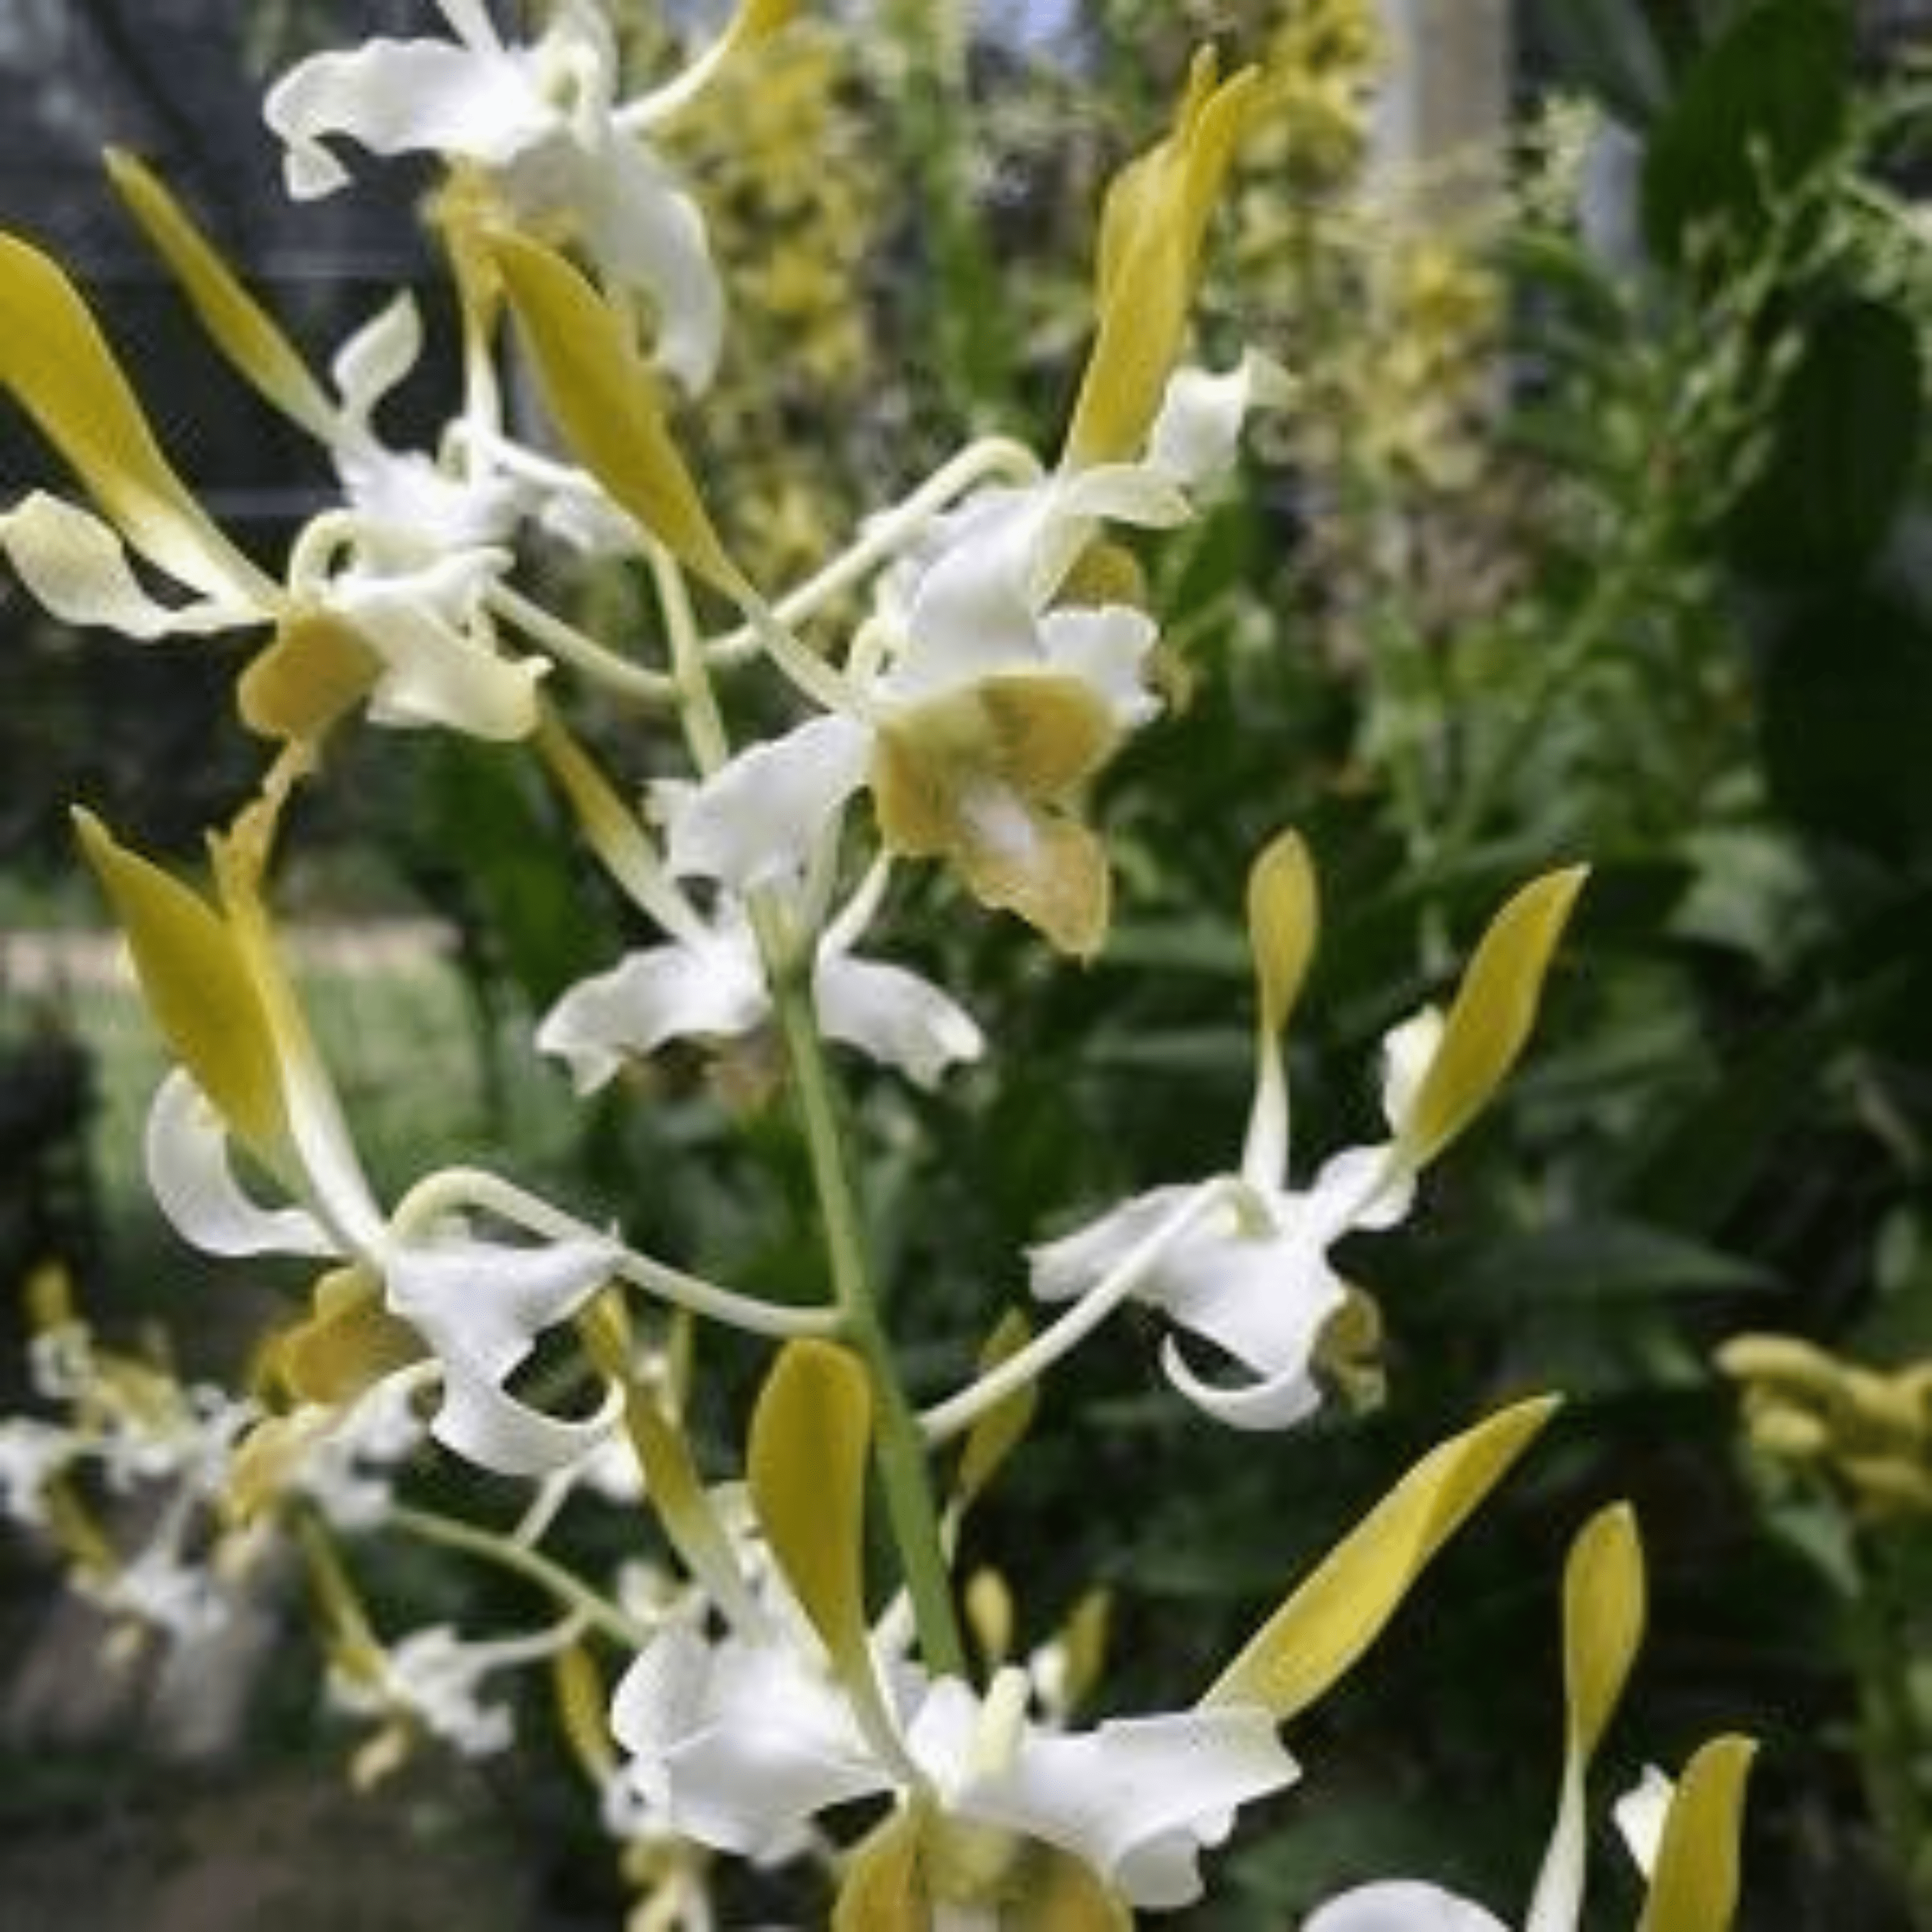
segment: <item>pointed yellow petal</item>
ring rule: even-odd
[[[1284,1721],[1318,1700],[1353,1666],[1382,1630],[1427,1563],[1481,1502],[1544,1425],[1558,1404],[1556,1397],[1520,1402],[1431,1450],[1332,1552],[1259,1630],[1201,1701],[1210,1704],[1260,1703]]]
[[[962,1454],[955,1486],[958,1507],[967,1508],[979,1496],[1029,1430],[1038,1406],[1037,1384],[1028,1382],[986,1411],[973,1424]],[[1023,1312],[1010,1310],[996,1326],[980,1358],[980,1371],[982,1374],[1018,1351],[1030,1337],[1030,1326]]]
[[[600,1298],[578,1319],[578,1330],[599,1372],[624,1388],[626,1431],[644,1477],[646,1493],[680,1559],[726,1615],[750,1628],[756,1625],[759,1613],[750,1598],[727,1534],[711,1504],[683,1428],[661,1403],[659,1393],[640,1379],[635,1371],[622,1302],[613,1295]]]
[[[587,1647],[579,1641],[556,1652],[552,1660],[553,1685],[561,1730],[588,1779],[599,1786],[616,1768],[616,1757],[608,1721],[608,1694],[601,1673]]]
[[[80,843],[124,929],[147,1004],[170,1050],[237,1135],[257,1154],[267,1158],[284,1139],[286,1123],[278,1055],[266,1008],[230,926],[197,895],[152,863],[118,844],[93,814],[76,808],[74,817]]]
[[[335,430],[336,412],[299,353],[158,177],[130,153],[110,147],[104,156],[110,179],[121,199],[174,276],[206,332],[218,349],[268,401],[321,441],[329,442]]]
[[[1400,1130],[1400,1144],[1408,1161],[1418,1166],[1433,1159],[1484,1107],[1511,1069],[1532,1030],[1550,960],[1588,872],[1580,865],[1545,874],[1518,891],[1498,913],[1476,948],[1444,1024],[1444,1034]]]
[[[236,694],[239,714],[249,728],[265,736],[312,743],[365,697],[381,672],[381,662],[352,628],[326,611],[291,610],[278,625],[274,640],[249,663],[237,683]]]
[[[1172,131],[1161,142],[1125,168],[1111,187],[1102,215],[1096,285],[1097,331],[1068,430],[1064,459],[1070,467],[1132,459],[1143,446],[1180,350],[1208,224],[1259,80],[1259,70],[1250,68],[1216,86],[1213,52],[1204,49],[1197,56]]]
[[[999,1573],[989,1568],[982,1568],[970,1576],[962,1594],[964,1615],[985,1670],[988,1676],[1010,1659],[1015,1631],[1015,1609],[1010,1588]]]
[[[1290,830],[1279,835],[1259,854],[1250,870],[1247,887],[1247,920],[1259,993],[1261,1029],[1270,1041],[1284,1030],[1298,998],[1316,944],[1320,908],[1316,879],[1306,848],[1298,833]]]
[[[750,1432],[746,1474],[756,1512],[777,1561],[802,1608],[847,1681],[870,1677],[863,1584],[864,1520],[872,1414],[871,1387],[864,1367],[850,1352],[824,1342],[790,1342],[780,1352],[758,1397]]]
[[[364,1265],[353,1264],[326,1272],[315,1283],[310,1313],[269,1342],[266,1354],[266,1370],[299,1402],[339,1408],[357,1397],[384,1376],[424,1358],[428,1350],[415,1330],[386,1310],[380,1282]]]
[[[211,523],[160,451],[145,414],[80,296],[56,263],[19,238],[0,233],[0,386],[10,390],[132,546],[182,582],[214,596],[240,590],[266,603],[274,589]]]
[[[1735,1916],[1740,1886],[1739,1842],[1748,1777],[1756,1747],[1754,1740],[1729,1734],[1708,1742],[1690,1760],[1678,1784],[1665,1822],[1652,1884],[1636,1932],[1726,1932]]]
[[[728,556],[666,425],[658,383],[637,350],[632,332],[591,284],[560,255],[525,238],[506,236],[496,241],[492,255],[535,364],[546,405],[574,453],[624,509],[694,572],[736,601],[749,594],[743,578]]]
[[[916,1807],[897,1813],[872,1832],[848,1857],[830,1921],[830,1932],[923,1932],[932,1923],[931,1909],[921,1876],[921,1817]]]
[[[1601,1510],[1587,1522],[1572,1544],[1566,1565],[1564,1586],[1564,1624],[1568,1747],[1579,1772],[1594,1754],[1625,1684],[1641,1640],[1646,1614],[1645,1571],[1635,1516],[1628,1504],[1619,1503]]]

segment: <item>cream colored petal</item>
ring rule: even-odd
[[[54,496],[35,490],[0,519],[0,543],[29,592],[48,612],[68,624],[102,627],[143,641],[172,635],[207,634],[264,620],[264,614],[245,604],[208,598],[173,605],[162,604],[144,590],[130,565],[126,549],[112,526],[91,513]]]

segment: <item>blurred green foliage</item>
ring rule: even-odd
[[[1196,1692],[1256,1612],[1375,1496],[1400,1460],[1511,1393],[1554,1386],[1572,1398],[1553,1444],[1452,1553],[1363,1674],[1292,1739],[1309,1780],[1245,1836],[1212,1923],[1272,1927],[1345,1881],[1403,1870],[1508,1904],[1528,1892],[1558,1766],[1556,1579],[1570,1530],[1610,1496],[1637,1502],[1656,1581],[1652,1634],[1600,1790],[1723,1725],[1761,1733],[1745,1924],[1932,1924],[1927,1530],[1796,1510],[1756,1476],[1710,1352],[1737,1328],[1788,1330],[1888,1364],[1932,1352],[1932,561],[1925,403],[1932,280],[1923,180],[1932,80],[1834,0],[1549,0],[1530,15],[1549,64],[1512,146],[1505,206],[1442,228],[1372,168],[1366,121],[1378,57],[1366,7],[1305,0],[1240,9],[1098,0],[1039,64],[940,32],[951,9],[890,6],[848,64],[822,64],[779,103],[854,156],[892,158],[910,207],[856,167],[802,207],[738,155],[719,256],[836,248],[854,289],[795,325],[824,355],[776,416],[746,394],[693,431],[720,470],[795,431],[832,498],[908,480],[963,430],[1004,427],[1053,444],[1079,352],[1093,189],[1156,117],[1195,32],[1265,60],[1286,134],[1258,136],[1216,244],[1206,332],[1276,355],[1299,384],[1240,488],[1190,540],[1149,548],[1150,598],[1166,623],[1172,715],[1108,773],[1097,806],[1124,875],[1120,928],[1090,970],[1055,964],[928,878],[898,888],[930,967],[983,1017],[994,1053],[939,1102],[880,1081],[856,1087],[874,1244],[912,1330],[955,1338],[911,1372],[938,1388],[1023,1287],[1016,1249],[1136,1188],[1224,1165],[1239,1146],[1251,1051],[1240,885],[1249,856],[1281,824],[1300,826],[1321,864],[1327,926],[1293,1046],[1300,1162],[1369,1128],[1377,1037],[1444,980],[1510,882],[1580,856],[1596,869],[1527,1066],[1485,1126],[1433,1176],[1408,1236],[1344,1258],[1379,1300],[1388,1332],[1388,1404],[1232,1455],[1166,1390],[1130,1321],[1050,1381],[1046,1427],[974,1525],[970,1559],[1004,1570],[1042,1636],[1096,1579],[1118,1590],[1110,1696],[1159,1705]],[[635,1238],[754,1292],[804,1297],[816,1253],[800,1154],[748,1056],[724,1063],[657,1062],[594,1105],[578,1145],[543,1156],[622,1210]],[[475,746],[385,748],[408,829],[388,857],[460,934],[485,1039],[496,1039],[610,950],[618,914],[555,865],[561,817],[527,774]],[[733,518],[772,529],[772,565],[834,533],[798,528],[796,479],[772,469]],[[1602,1847],[1600,1922],[1628,1923],[1634,1891]],[[722,1382],[713,1427],[742,1412]]]

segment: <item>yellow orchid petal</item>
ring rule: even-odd
[[[1064,459],[1070,467],[1130,460],[1139,452],[1156,414],[1184,332],[1207,224],[1260,81],[1258,69],[1245,69],[1217,86],[1214,52],[1204,48],[1196,57],[1171,132],[1160,143],[1127,165],[1111,186],[1102,214],[1096,280],[1097,330],[1069,428]]]
[[[1029,1430],[1038,1406],[1038,1384],[1029,1381],[986,1411],[974,1423],[962,1454],[955,1486],[958,1507],[966,1508],[979,1497]],[[1010,1310],[996,1326],[980,1356],[979,1369],[982,1375],[1019,1350],[1030,1337],[1030,1326],[1022,1312]]]
[[[492,256],[532,358],[546,404],[573,452],[625,510],[697,574],[737,602],[750,595],[744,578],[728,556],[666,426],[659,385],[637,349],[632,332],[590,282],[557,254],[523,238],[505,236],[494,242]]]
[[[970,1631],[983,1666],[989,1676],[1010,1659],[1015,1634],[1016,1612],[1010,1589],[998,1571],[983,1568],[973,1573],[961,1594],[964,1622]]]
[[[591,1782],[601,1785],[616,1768],[617,1758],[608,1724],[609,1694],[596,1661],[585,1644],[578,1641],[556,1652],[552,1659],[552,1682],[560,1727],[580,1765]]]
[[[1058,673],[1000,674],[898,713],[878,733],[871,780],[881,837],[890,849],[908,856],[942,856],[954,862],[974,896],[1026,920],[1060,950],[1078,958],[1091,956],[1105,938],[1112,889],[1105,847],[1084,826],[1054,808],[1105,763],[1118,743],[1119,729],[1090,686]]]
[[[80,843],[123,928],[148,1006],[169,1047],[234,1132],[260,1156],[268,1157],[284,1138],[286,1126],[279,1054],[262,992],[230,926],[190,889],[119,844],[94,815],[76,808],[74,817]]]
[[[872,1389],[865,1369],[851,1352],[824,1342],[792,1342],[780,1352],[758,1397],[750,1431],[746,1474],[757,1516],[786,1580],[848,1685],[871,1679],[863,1584],[864,1514],[872,1422]]]
[[[1351,1668],[1378,1635],[1428,1562],[1482,1501],[1543,1427],[1557,1406],[1556,1397],[1523,1400],[1438,1445],[1420,1460],[1300,1585],[1255,1636],[1201,1700],[1204,1704],[1260,1704],[1284,1721],[1318,1700]]]
[[[320,610],[298,610],[284,616],[270,644],[250,662],[236,683],[238,713],[250,729],[266,737],[312,743],[365,698],[381,673],[382,662],[351,627],[332,614]]]
[[[1550,961],[1588,872],[1578,865],[1545,874],[1519,890],[1497,914],[1477,946],[1444,1024],[1443,1034],[1418,1090],[1399,1126],[1399,1139],[1406,1158],[1417,1167],[1433,1159],[1480,1112],[1513,1066],[1533,1027]]]
[[[266,1352],[266,1370],[299,1402],[340,1408],[359,1396],[382,1377],[425,1358],[427,1348],[413,1328],[386,1310],[380,1282],[366,1266],[358,1263],[328,1270],[319,1278],[312,1292],[310,1312],[271,1342]]]
[[[145,414],[80,295],[56,263],[20,238],[0,233],[0,386],[10,390],[130,544],[154,563],[183,583],[212,595],[243,592],[266,603],[275,589],[210,521],[161,453]]]
[[[1566,1562],[1563,1592],[1566,1721],[1565,1752],[1556,1817],[1526,1920],[1527,1932],[1575,1926],[1583,1904],[1588,1854],[1585,1784],[1588,1767],[1625,1684],[1641,1640],[1646,1610],[1644,1564],[1634,1511],[1620,1502],[1594,1514],[1574,1539]]]
[[[1016,1898],[1000,1917],[1001,1932],[1130,1932],[1135,1920],[1131,1910],[1083,1860],[1054,1846],[1041,1845],[1029,1847]]]
[[[712,1508],[683,1428],[663,1407],[659,1393],[636,1374],[621,1299],[606,1294],[578,1318],[578,1328],[594,1364],[607,1379],[616,1382],[625,1391],[624,1418],[627,1436],[642,1473],[646,1493],[680,1559],[726,1614],[753,1626],[758,1618],[724,1530]]]
[[[1320,918],[1317,881],[1306,845],[1297,832],[1289,830],[1279,835],[1258,854],[1250,870],[1247,886],[1247,920],[1259,995],[1261,1030],[1270,1042],[1283,1032],[1298,997],[1316,944]]]
[[[1641,1641],[1646,1616],[1646,1586],[1642,1550],[1634,1511],[1620,1502],[1592,1517],[1574,1541],[1566,1564],[1564,1586],[1564,1658],[1569,1749],[1581,1766],[1594,1752],[1624,1688]]]
[[[921,1875],[921,1815],[917,1804],[894,1814],[868,1835],[845,1859],[838,1892],[830,1918],[830,1932],[921,1932],[931,1924],[932,1912]]]
[[[328,442],[335,433],[336,412],[298,350],[248,290],[162,181],[132,153],[110,147],[104,158],[114,190],[174,276],[208,336],[230,362],[268,401],[319,440]]]
[[[1735,1916],[1740,1886],[1738,1843],[1749,1771],[1757,1745],[1749,1738],[1728,1734],[1712,1740],[1696,1752],[1680,1778],[1664,1822],[1655,1868],[1637,1932],[1726,1932]]]

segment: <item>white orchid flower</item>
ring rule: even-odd
[[[868,1796],[892,1799],[897,1814],[885,1838],[922,1864],[924,1887],[970,1925],[1034,1854],[1064,1859],[1083,1887],[1158,1910],[1198,1897],[1198,1854],[1227,1835],[1239,1805],[1282,1787],[1297,1775],[1267,1708],[1242,1699],[1075,1732],[1037,1714],[1025,1670],[1003,1669],[985,1690],[907,1660],[909,1625],[892,1613],[868,1625],[860,1584],[870,1402],[862,1370],[841,1349],[797,1343],[783,1352],[760,1400],[748,1464],[753,1532],[664,1486],[666,1526],[724,1622],[712,1635],[697,1612],[674,1622],[645,1648],[616,1688],[610,1720],[640,1811],[717,1850],[786,1856],[805,1846],[820,1811]]]
[[[656,360],[690,391],[703,389],[715,371],[723,334],[724,302],[698,206],[644,137],[686,104],[732,51],[781,23],[789,8],[750,0],[710,56],[664,88],[620,100],[617,50],[609,22],[586,0],[564,0],[533,43],[512,45],[500,38],[481,0],[437,0],[453,40],[374,39],[351,51],[320,53],[300,62],[269,92],[263,109],[268,126],[285,143],[285,176],[290,194],[303,200],[332,194],[349,178],[333,143],[344,138],[377,155],[434,153],[478,176],[512,224],[565,236],[582,250],[608,288],[644,297],[655,316]]]
[[[272,736],[313,738],[350,706],[365,698],[378,722],[416,727],[438,724],[490,740],[525,736],[536,722],[536,688],[548,660],[508,656],[500,649],[489,598],[511,560],[506,548],[478,538],[496,528],[490,492],[454,479],[444,491],[377,444],[363,418],[410,346],[406,312],[397,310],[352,343],[342,362],[348,401],[338,406],[283,357],[260,350],[285,388],[380,514],[338,508],[313,519],[297,536],[282,578],[267,574],[220,532],[165,460],[139,402],[78,293],[56,264],[22,242],[0,236],[0,376],[80,477],[101,514],[36,490],[0,518],[0,546],[37,601],[67,622],[105,626],[140,640],[266,628],[274,637],[237,687],[244,718]],[[136,560],[176,594],[158,596],[136,572]],[[413,524],[391,520],[404,495]],[[242,332],[258,349],[267,323]]]
[[[540,1474],[584,1454],[614,1426],[616,1390],[592,1417],[568,1420],[539,1412],[509,1393],[506,1384],[545,1330],[574,1316],[610,1278],[618,1246],[602,1237],[510,1240],[476,1232],[463,1212],[460,1189],[432,1219],[383,1212],[368,1182],[334,1090],[278,956],[255,886],[255,863],[236,838],[215,842],[220,910],[117,843],[94,820],[82,819],[82,843],[122,921],[151,1008],[181,1063],[163,1082],[150,1114],[146,1153],[150,1182],[161,1209],[184,1238],[206,1252],[227,1256],[272,1253],[346,1261],[438,1358],[443,1379],[431,1432],[457,1453],[504,1474]],[[243,1190],[230,1162],[230,1141],[242,1145],[284,1190],[285,1204],[265,1207]]]
[[[933,1678],[901,1659],[876,1659],[891,1688],[891,1729],[866,1724],[823,1648],[795,1607],[761,1633],[710,1637],[687,1623],[662,1633],[628,1670],[612,1702],[611,1730],[629,1756],[626,1777],[642,1811],[716,1849],[775,1862],[804,1849],[818,1812],[867,1796],[931,1804],[942,1814],[962,1859],[1003,1867],[1027,1844],[1048,1844],[1072,1855],[1130,1905],[1160,1910],[1198,1898],[1198,1853],[1226,1838],[1238,1806],[1288,1785],[1297,1774],[1264,1710],[1224,1708],[1104,1722],[1088,1732],[1060,1730],[1030,1711],[1025,1672],[1003,1670],[983,1694],[958,1677]]]
[[[1304,1922],[1303,1932],[1578,1932],[1585,1899],[1588,1842],[1585,1813],[1585,1776],[1634,1662],[1645,1612],[1642,1551],[1630,1510],[1619,1504],[1599,1512],[1575,1538],[1566,1568],[1564,1591],[1567,1746],[1556,1820],[1530,1902],[1518,1929],[1478,1904],[1422,1880],[1384,1880],[1354,1888],[1324,1904]],[[1617,1802],[1614,1814],[1622,1837],[1648,1885],[1641,1932],[1727,1932],[1738,1894],[1738,1837],[1752,1743],[1739,1737],[1720,1737],[1697,1751],[1676,1784],[1652,1766]]]
[[[387,1646],[359,1641],[344,1647],[332,1660],[327,1680],[328,1696],[335,1706],[350,1715],[378,1718],[418,1726],[470,1759],[498,1754],[514,1738],[514,1716],[507,1704],[484,1701],[484,1685],[493,1676],[546,1659],[565,1646],[577,1634],[574,1623],[518,1637],[466,1640],[448,1624],[425,1627]]]
[[[1331,1248],[1352,1232],[1384,1230],[1400,1222],[1412,1205],[1416,1174],[1479,1110],[1509,1069],[1527,1036],[1549,956],[1582,879],[1580,870],[1552,873],[1522,890],[1498,914],[1479,947],[1448,1017],[1426,1008],[1384,1036],[1382,1108],[1390,1137],[1334,1154],[1302,1188],[1289,1180],[1288,1097],[1282,1057],[1283,1033],[1312,950],[1317,914],[1314,878],[1300,842],[1290,832],[1265,849],[1250,874],[1250,922],[1259,988],[1256,1084],[1245,1148],[1236,1174],[1191,1184],[1162,1186],[1131,1198],[1078,1230],[1029,1251],[1032,1292],[1046,1300],[1071,1300],[1092,1292],[1167,1225],[1177,1230],[1137,1275],[1132,1295],[1212,1344],[1248,1372],[1233,1384],[1209,1379],[1172,1337],[1163,1346],[1163,1369],[1175,1388],[1205,1412],[1229,1426],[1257,1430],[1284,1429],[1307,1417],[1322,1400],[1317,1372],[1324,1342],[1351,1294],[1329,1258]],[[1204,1211],[1184,1211],[1197,1196]]]
[[[908,856],[950,857],[977,897],[1018,912],[1067,951],[1091,952],[1106,926],[1106,866],[1098,843],[1068,809],[1073,794],[1159,706],[1144,675],[1159,632],[1146,612],[1118,598],[1092,598],[1069,581],[1108,521],[1150,527],[1178,524],[1192,514],[1189,494],[1228,464],[1246,410],[1271,381],[1266,365],[1252,358],[1221,376],[1188,369],[1177,373],[1139,460],[1061,469],[1029,484],[983,488],[932,524],[922,546],[884,581],[868,638],[872,663],[850,668],[851,708],[820,716],[742,754],[701,785],[671,835],[673,869],[712,878],[742,892],[802,868],[814,842],[853,796],[869,787],[887,848]]]
[[[652,880],[649,907],[669,934],[668,943],[629,952],[618,965],[568,988],[541,1021],[535,1039],[538,1048],[566,1060],[580,1094],[605,1085],[628,1058],[646,1057],[671,1039],[728,1040],[749,1034],[770,1020],[773,999],[748,909],[734,893],[720,887],[707,915],[668,878]],[[856,956],[853,950],[878,909],[888,870],[882,861],[812,940],[812,994],[820,1032],[932,1086],[949,1065],[979,1057],[984,1038],[969,1016],[938,987],[908,968]],[[802,885],[789,892],[766,887],[767,899],[795,922],[811,916]],[[674,795],[673,818],[686,807],[686,788],[664,786],[660,790]]]

